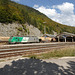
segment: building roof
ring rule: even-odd
[[[47,37],[51,37],[52,38],[57,37],[55,35],[47,34],[42,35],[45,37],[46,36]]]
[[[74,37],[75,35],[75,34],[70,33],[66,32],[64,32],[60,34],[55,37],[59,37],[57,36],[62,37],[64,38],[67,37]]]

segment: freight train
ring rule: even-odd
[[[20,43],[39,43],[39,41],[38,37],[34,36],[27,36],[23,37],[10,37],[9,40],[9,44],[13,44]]]

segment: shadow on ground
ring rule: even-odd
[[[75,62],[71,61],[69,62],[67,63],[71,66],[67,68],[69,69],[63,69],[65,68],[54,63],[49,62],[48,64],[47,62],[37,59],[20,59],[22,60],[13,61],[11,66],[7,65],[6,65],[2,68],[0,70],[0,75],[75,75]]]

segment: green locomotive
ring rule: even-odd
[[[39,42],[39,41],[38,37],[34,36],[26,36],[24,37],[10,37],[9,39],[9,43],[34,43]]]

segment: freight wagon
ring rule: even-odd
[[[9,44],[13,44],[20,43],[35,43],[39,42],[39,41],[38,37],[34,36],[26,36],[24,37],[10,37],[9,40]]]

